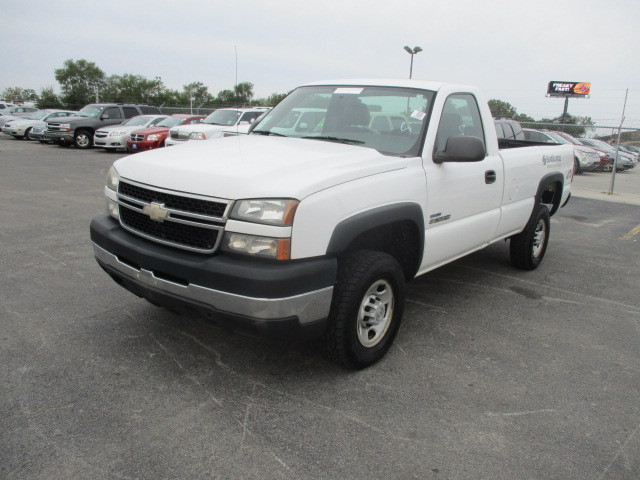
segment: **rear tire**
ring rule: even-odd
[[[538,203],[524,230],[519,234],[512,236],[510,242],[510,257],[512,265],[517,268],[525,270],[533,270],[537,268],[542,261],[545,254],[549,239],[550,227],[550,215],[547,206]]]
[[[387,353],[399,329],[404,309],[405,287],[404,273],[398,262],[390,255],[375,251],[358,251],[348,256],[339,269],[338,278],[334,293],[325,339],[329,357],[335,362],[349,369],[361,369],[376,363]]]
[[[74,137],[74,144],[76,148],[83,149],[88,149],[92,147],[93,143],[93,135],[89,131],[85,130],[79,130]]]

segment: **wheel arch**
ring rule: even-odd
[[[424,240],[424,220],[422,208],[418,204],[407,202],[384,206],[365,211],[343,220],[335,227],[327,248],[327,254],[340,257],[346,253],[358,250],[374,250],[387,253],[394,257],[402,267],[407,279],[413,278],[418,270],[422,260]]]
[[[563,173],[555,172],[546,175],[542,178],[539,184],[536,195],[536,205],[540,203],[551,205],[550,212],[551,217],[560,207],[564,186],[564,178]]]

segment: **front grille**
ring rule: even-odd
[[[224,215],[227,205],[226,203],[205,200],[157,191],[120,181],[119,186],[118,193],[122,195],[149,203],[153,202],[162,203],[168,208],[185,212],[214,217],[221,219]]]
[[[142,141],[144,140],[144,135],[142,134],[131,134],[130,137],[131,142]]]
[[[118,198],[120,206],[120,220],[122,225],[129,230],[150,239],[180,248],[207,253],[214,252],[224,228],[224,219],[228,203],[223,201],[207,200],[158,190],[120,180],[118,190]],[[159,204],[168,211],[163,221],[152,220],[149,215],[143,212],[144,208],[152,203]]]
[[[145,235],[164,242],[196,249],[207,251],[213,251],[216,246],[219,230],[208,229],[169,221],[160,222],[151,220],[148,216],[128,208],[120,208],[120,215],[123,225]]]

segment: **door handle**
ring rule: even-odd
[[[491,184],[495,182],[497,178],[496,172],[493,170],[487,170],[485,173],[485,183],[487,184]]]

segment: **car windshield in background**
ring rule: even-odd
[[[132,118],[123,123],[123,125],[130,126],[142,126],[146,125],[149,121],[151,117],[145,116],[135,116],[137,117],[132,117]]]
[[[31,120],[40,120],[44,118],[46,116],[50,114],[50,112],[43,111],[39,111],[30,114],[24,118]]]
[[[94,105],[88,105],[80,110],[77,114],[79,116],[86,117],[90,117],[94,118],[98,116],[102,110],[102,108]]]
[[[217,110],[204,119],[202,123],[205,123],[215,125],[231,126],[236,124],[237,120],[241,114],[241,112],[232,110]]]
[[[553,132],[545,132],[548,136],[554,139],[557,143],[562,144],[571,144],[571,142],[565,138]]]
[[[159,127],[171,128],[182,124],[183,118],[175,117],[168,117],[157,124],[156,126]]]
[[[428,121],[427,115],[434,95],[432,91],[395,87],[341,86],[312,86],[298,88],[269,113],[253,130],[253,134],[284,136],[357,145],[374,149],[384,154],[403,156],[415,156],[419,154],[422,135]]]

